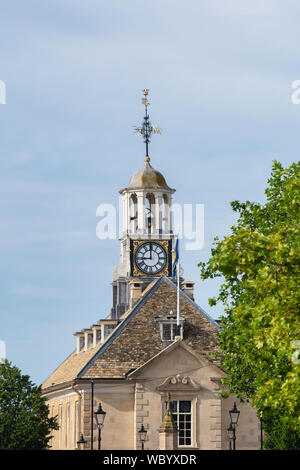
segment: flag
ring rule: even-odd
[[[179,258],[179,254],[178,239],[177,239],[175,243],[175,250],[173,262],[172,271],[172,277],[175,277],[176,273],[177,266]]]

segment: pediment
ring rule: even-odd
[[[207,365],[207,360],[196,354],[179,339],[154,356],[137,369],[128,375],[129,379],[134,379],[138,378],[140,379],[159,378],[168,376],[172,377],[182,373],[183,370],[196,370]]]

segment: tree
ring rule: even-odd
[[[56,417],[49,417],[49,410],[46,403],[46,399],[41,396],[41,387],[33,384],[28,375],[22,375],[20,370],[6,360],[0,363],[0,448],[5,449],[11,449],[34,450],[49,448],[49,441],[51,438],[51,431],[58,428]]]
[[[231,233],[222,240],[216,238],[207,263],[199,262],[202,280],[222,276],[224,281],[217,296],[209,301],[212,306],[222,301],[225,315],[221,319],[222,331],[219,335],[223,367],[228,376],[224,382],[230,392],[235,394],[242,399],[251,400],[270,433],[276,416],[284,426],[292,429],[298,436],[298,445],[300,445],[300,374],[299,347],[300,331],[299,298],[299,196],[300,190],[299,163],[294,163],[285,170],[279,162],[274,161],[271,175],[266,192],[266,201],[264,205],[247,201],[243,203],[235,201],[230,204],[238,216],[237,224],[231,227]]]

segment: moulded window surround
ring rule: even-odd
[[[173,417],[178,429],[178,449],[187,448],[197,448],[196,427],[196,413],[197,397],[194,397],[189,394],[185,395],[171,392],[171,409]],[[166,402],[164,399],[163,406],[163,413],[166,409]]]
[[[192,407],[191,400],[175,400],[171,402],[171,409],[173,417],[178,429],[178,446],[191,446],[192,440],[191,434],[192,430],[191,428],[192,424]]]

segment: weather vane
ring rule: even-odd
[[[141,127],[133,126],[134,132],[139,136],[143,135],[144,141],[145,145],[146,143],[146,155],[148,158],[148,145],[150,141],[152,133],[160,134],[162,133],[162,129],[160,129],[152,125],[149,119],[148,111],[148,107],[150,104],[148,101],[147,97],[149,92],[149,89],[144,89],[143,92],[144,98],[143,96],[142,103],[144,104],[145,108],[145,114],[143,123]]]

